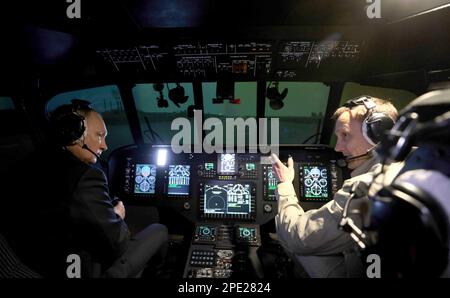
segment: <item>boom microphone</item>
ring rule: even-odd
[[[338,165],[342,167],[346,166],[351,162],[358,160],[368,159],[372,157],[373,156],[373,152],[374,147],[370,149],[366,152],[366,153],[350,157],[343,159],[339,159],[338,161]]]
[[[84,149],[88,151],[94,155],[100,163],[103,167],[107,166],[107,162],[92,150],[85,144],[83,144],[82,147],[82,149]]]
[[[346,158],[345,159],[345,160],[347,163],[350,162],[361,159],[367,159],[371,157],[372,157],[372,148],[370,151],[369,149],[366,153],[355,156],[350,157]]]

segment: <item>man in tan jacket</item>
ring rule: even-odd
[[[337,139],[335,150],[341,153],[346,157],[349,169],[352,169],[351,178],[345,181],[341,189],[335,194],[333,199],[318,209],[305,212],[299,203],[292,182],[294,178],[294,162],[292,158],[288,158],[287,167],[281,162],[275,154],[272,155],[273,169],[280,182],[277,189],[278,207],[278,214],[275,219],[276,223],[278,238],[295,262],[300,264],[310,277],[362,277],[364,273],[362,264],[355,250],[355,244],[349,234],[339,229],[339,225],[345,204],[352,193],[351,189],[358,180],[369,187],[374,176],[380,169],[381,165],[372,152],[373,147],[380,141],[382,133],[393,126],[398,114],[396,108],[390,103],[384,100],[367,96],[362,96],[348,102],[334,113],[333,117],[336,121],[335,132]],[[350,216],[357,225],[361,226],[361,217],[359,213],[368,200],[367,197],[355,200],[350,205]]]

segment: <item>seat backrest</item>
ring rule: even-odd
[[[0,278],[40,278],[41,276],[26,266],[21,262],[8,244],[5,238],[0,234]]]

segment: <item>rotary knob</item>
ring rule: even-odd
[[[185,202],[183,205],[183,208],[186,210],[190,210],[191,208],[191,206],[189,202]]]

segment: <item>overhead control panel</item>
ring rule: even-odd
[[[347,40],[337,41],[329,40],[331,41],[324,40],[322,41],[287,41],[279,43],[279,49],[277,53],[277,59],[278,63],[275,69],[275,78],[282,80],[297,79],[301,77],[301,74],[318,72],[322,70],[327,73],[332,73],[337,70],[342,71],[343,69],[350,71],[347,67],[353,66],[354,71],[360,63],[362,42]]]
[[[358,71],[364,49],[364,41],[360,38],[338,38],[334,37],[330,39],[266,40],[212,41],[165,42],[146,44],[137,44],[127,47],[105,47],[96,49],[97,57],[101,58],[99,63],[113,73],[146,74],[145,78],[170,79],[188,81],[197,80],[208,81],[222,78],[231,79],[235,81],[244,81],[260,79],[287,80],[298,80],[304,78],[306,74],[311,78],[315,75],[334,76],[338,79],[349,77]]]
[[[161,45],[151,44],[145,45],[135,45],[128,47],[118,47],[104,48],[96,50],[97,55],[101,57],[103,61],[112,66],[114,71],[121,72],[136,72],[159,73],[171,66],[172,61],[172,56],[169,49],[161,47]]]
[[[272,43],[261,43],[250,41],[251,42],[231,43],[197,43],[173,45],[173,53],[175,57],[178,72],[182,77],[189,78],[202,78],[215,77],[219,74],[227,73],[251,78],[269,75],[271,68]]]
[[[332,63],[341,60],[349,59],[346,61],[351,61],[351,59],[358,59],[360,52],[360,44],[352,41],[324,41],[320,42],[308,41],[289,41],[281,43],[278,54],[280,57],[280,64],[286,66],[291,66],[298,65],[304,68],[320,68],[325,63]]]

